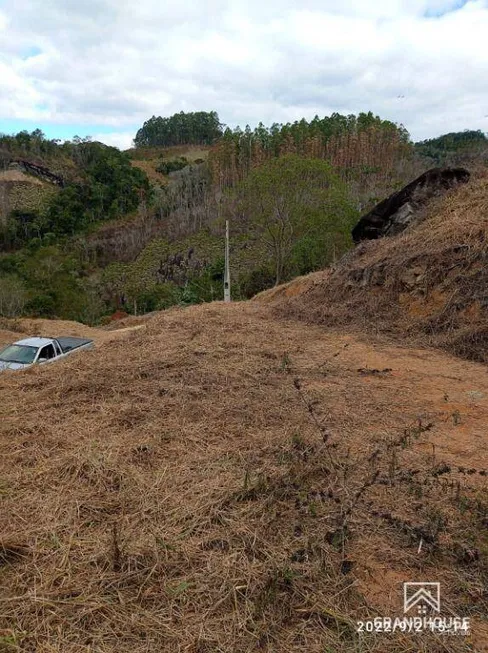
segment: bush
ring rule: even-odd
[[[186,304],[195,304],[205,302],[218,301],[223,299],[223,285],[225,262],[223,258],[219,258],[204,268],[202,272],[187,282],[182,292],[182,301]]]
[[[6,255],[0,256],[0,277],[2,274],[6,275],[15,274],[18,272],[21,265],[21,257],[16,254],[10,254]]]
[[[181,289],[172,283],[162,283],[158,284],[155,284],[139,295],[138,294],[137,301],[138,311],[142,313],[152,312],[158,310],[163,310],[180,302],[181,298]]]
[[[189,165],[189,160],[185,157],[178,157],[178,158],[166,161],[162,159],[156,169],[160,174],[167,175],[172,172],[181,170]]]
[[[17,317],[21,315],[25,306],[27,298],[25,287],[21,279],[15,275],[12,274],[0,277],[0,316],[8,318]]]
[[[332,264],[340,258],[347,250],[351,248],[352,242],[349,233],[338,229],[335,231],[330,231],[324,230],[320,232],[305,235],[297,241],[291,253],[290,262],[290,271],[293,276],[300,275],[304,275],[317,270],[322,269]]]
[[[246,299],[249,299],[255,295],[269,288],[273,287],[275,280],[274,272],[271,269],[264,267],[250,271],[239,278],[239,290],[242,297]]]
[[[41,294],[34,297],[26,304],[25,309],[26,313],[35,317],[40,317],[51,318],[55,316],[56,310],[56,298],[53,293],[44,293],[46,294]]]

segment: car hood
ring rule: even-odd
[[[8,369],[9,370],[14,370],[23,369],[29,366],[28,364],[17,363],[4,361],[0,360],[0,372]]]

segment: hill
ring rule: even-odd
[[[297,316],[314,323],[359,329],[363,333],[380,333],[422,344],[435,345],[472,360],[487,361],[488,314],[486,269],[488,226],[488,174],[481,170],[469,183],[449,192],[446,196],[432,201],[420,222],[397,237],[362,243],[348,254],[336,267],[302,280],[297,280],[267,296],[263,300],[274,304],[279,314]]]
[[[55,365],[0,376],[0,470],[2,510],[0,514],[0,642],[5,650],[75,652],[210,651],[350,652],[354,651],[448,653],[488,649],[486,454],[482,446],[488,405],[488,383],[485,367],[430,350],[407,348],[274,316],[267,305],[257,301],[227,305],[220,303],[167,311],[147,320],[145,328]],[[408,633],[357,633],[357,621],[378,616],[402,617],[402,582],[428,579],[442,583],[442,613],[472,618],[469,637]]]
[[[481,168],[472,170],[470,182],[430,201],[403,234],[360,244],[334,262],[350,245],[349,233],[357,207],[369,205],[379,189],[391,189],[418,164],[405,133],[366,114],[359,119],[336,117],[272,130],[278,150],[254,148],[251,134],[232,133],[209,154],[209,163],[189,162],[189,149],[139,148],[123,156],[100,144],[73,143],[61,150],[80,175],[57,192],[50,215],[59,231],[46,231],[0,257],[1,282],[14,313],[77,316],[95,323],[109,306],[145,310],[214,299],[221,290],[222,220],[233,216],[233,263],[248,273],[249,294],[276,281],[278,260],[283,278],[331,262],[332,266],[262,293],[250,302],[179,307],[95,330],[73,321],[16,319],[0,321],[0,344],[31,334],[93,336],[96,349],[48,366],[0,376],[0,651],[29,653],[260,652],[480,653],[488,650],[488,463],[484,445],[488,407],[486,286],[488,174]],[[440,582],[443,616],[471,619],[468,636],[410,631],[358,633],[358,620],[403,617],[403,582]],[[20,137],[14,148],[45,150],[43,164],[58,151],[37,136]],[[310,129],[339,129],[310,159],[317,142]],[[165,179],[149,186],[144,165]],[[384,153],[390,157],[384,170],[376,168]],[[332,145],[335,165],[323,160]]]
[[[332,116],[266,128],[225,130],[221,139],[210,147],[184,145],[167,147],[147,146],[135,148],[129,152],[133,164],[146,171],[153,183],[154,195],[152,202],[129,222],[104,226],[88,239],[88,255],[104,267],[113,263],[113,268],[102,276],[102,293],[114,307],[120,300],[124,311],[150,311],[183,301],[198,302],[218,297],[221,292],[223,221],[230,218],[233,286],[235,297],[246,298],[274,284],[277,276],[286,279],[323,267],[337,260],[352,243],[348,234],[356,212],[367,210],[389,193],[398,189],[432,165],[425,148],[412,144],[404,128],[364,113],[357,116]],[[315,160],[317,167],[321,158],[332,163],[334,172],[345,186],[351,209],[350,216],[331,228],[324,216],[324,224],[308,238],[303,238],[304,228],[295,230],[292,244],[286,247],[286,268],[283,274],[276,273],[277,246],[269,246],[270,234],[262,233],[263,216],[259,206],[260,191],[243,198],[254,177],[270,175],[274,167],[283,171],[275,177],[276,196],[287,193],[285,163],[291,157]],[[479,166],[481,135],[467,141],[462,133],[440,137],[435,145],[440,148],[444,143],[448,154],[451,142],[463,144],[457,150],[457,158]],[[188,252],[192,252],[192,265],[188,260]],[[184,262],[175,266],[175,260]]]
[[[446,160],[454,154],[478,166],[483,160],[484,135],[477,132],[449,134],[425,143],[413,144],[405,128],[367,112],[348,116],[338,114],[285,124],[229,129],[221,125],[215,112],[180,113],[168,118],[152,118],[139,129],[136,147],[124,153],[86,138],[63,143],[48,139],[38,130],[0,137],[0,170],[16,164],[20,169],[4,171],[0,187],[0,314],[9,317],[20,315],[69,319],[95,324],[105,321],[116,311],[145,313],[175,305],[213,300],[222,296],[223,242],[225,219],[231,222],[232,279],[234,298],[247,298],[277,283],[333,264],[352,244],[350,230],[357,217],[432,165],[433,151]],[[6,181],[5,174],[23,174],[22,178]]]
[[[415,144],[415,150],[417,154],[425,160],[430,160],[434,165],[449,166],[461,164],[466,165],[478,164],[481,162],[488,163],[488,137],[482,131],[466,130],[462,132],[456,132],[445,134],[436,138],[426,140]]]
[[[3,172],[13,165],[29,175],[29,179],[39,180],[57,187],[58,192],[50,197],[42,206],[31,206],[27,201],[6,208],[3,227],[0,232],[0,246],[2,250],[13,251],[36,239],[42,244],[43,238],[48,235],[60,238],[73,235],[109,218],[119,217],[133,211],[149,190],[148,178],[139,169],[131,167],[129,157],[117,149],[85,139],[76,139],[62,143],[47,139],[39,129],[31,133],[25,131],[11,136],[0,134],[0,170]],[[18,185],[24,183],[17,179],[9,182]]]

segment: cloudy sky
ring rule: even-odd
[[[50,137],[62,139],[88,135],[118,147],[129,147],[138,127],[152,115],[170,115],[178,111],[217,110],[222,121],[230,126],[289,121],[337,112],[352,113],[370,110],[385,118],[404,124],[416,140],[464,129],[480,129],[488,133],[488,0],[131,0],[0,0],[0,132],[9,133],[39,127]]]

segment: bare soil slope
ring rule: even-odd
[[[471,181],[430,204],[420,224],[416,224],[397,237],[365,242],[349,253],[334,269],[320,272],[258,296],[257,301],[274,305],[279,315],[294,316],[309,322],[358,329],[362,332],[382,333],[408,339],[414,343],[438,346],[463,357],[484,362],[488,360],[488,175],[485,171],[473,176]]]
[[[167,311],[149,320],[144,328],[59,364],[0,376],[0,650],[53,653],[218,652],[436,652],[488,651],[488,514],[486,434],[488,379],[485,367],[437,352],[362,341],[355,336],[274,317],[267,306],[252,302],[232,305],[216,304]],[[355,621],[368,616],[402,616],[402,581],[441,581],[444,616],[471,616],[471,636],[357,634]]]

